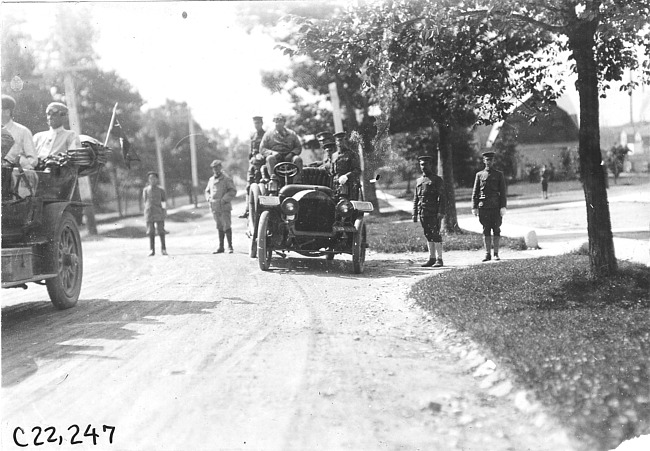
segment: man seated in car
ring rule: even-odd
[[[358,155],[347,146],[345,141],[346,137],[345,132],[339,132],[333,135],[336,141],[336,152],[333,156],[332,161],[334,182],[338,196],[344,197],[350,200],[358,200],[361,171],[360,160]]]
[[[298,172],[293,181],[299,184],[303,167],[303,159],[299,156],[302,151],[302,145],[296,133],[292,130],[285,127],[286,119],[283,115],[276,115],[273,119],[276,128],[270,130],[265,133],[260,144],[260,153],[266,157],[266,161],[269,174],[273,174],[273,169],[275,165],[281,162],[290,162],[295,164],[298,168]]]

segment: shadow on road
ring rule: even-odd
[[[405,258],[385,259],[378,258],[367,259],[364,266],[364,273],[354,275],[352,259],[342,260],[346,257],[337,257],[333,260],[329,261],[323,258],[295,257],[291,256],[287,258],[274,257],[271,262],[270,272],[299,274],[306,274],[323,277],[350,278],[354,279],[404,278],[409,279],[414,276],[432,274],[437,271],[443,271],[445,269],[423,268],[409,259]]]
[[[119,302],[111,302],[106,299],[81,300],[77,306],[71,309],[62,311],[55,309],[50,302],[25,303],[2,309],[2,387],[17,385],[38,371],[37,360],[47,360],[77,357],[76,352],[87,350],[96,350],[97,346],[77,346],[64,344],[70,340],[87,339],[130,340],[135,339],[141,334],[123,327],[128,324],[154,324],[160,321],[154,317],[194,314],[211,314],[206,310],[215,308],[221,302],[153,301],[138,300]]]

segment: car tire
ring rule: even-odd
[[[257,237],[258,247],[258,263],[261,270],[266,271],[269,269],[272,256],[272,247],[270,241],[269,229],[270,213],[268,210],[261,213],[259,221]]]
[[[353,271],[355,274],[359,274],[363,272],[364,268],[366,249],[366,227],[363,218],[355,220],[355,227],[357,231],[354,233],[352,250],[353,264]]]
[[[251,241],[249,254],[251,258],[256,258],[257,254],[257,237],[258,215],[259,199],[261,192],[260,187],[257,183],[253,183],[250,188],[249,195],[249,207],[248,230]]]
[[[52,269],[57,276],[46,280],[46,286],[51,301],[56,308],[61,309],[71,308],[77,303],[81,288],[83,272],[83,260],[81,240],[77,224],[72,214],[68,212],[64,212],[58,224],[52,242],[49,246],[48,251]]]

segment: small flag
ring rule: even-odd
[[[131,144],[124,133],[119,122],[116,117],[116,119],[111,131],[119,140],[122,151],[123,160],[127,168],[131,170],[131,161],[141,161],[135,150],[131,148]]]

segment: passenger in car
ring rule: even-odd
[[[346,132],[338,132],[333,135],[335,139],[336,147],[336,152],[333,156],[333,170],[335,187],[339,196],[345,197],[351,200],[358,200],[361,174],[361,168],[359,156],[346,145]]]

